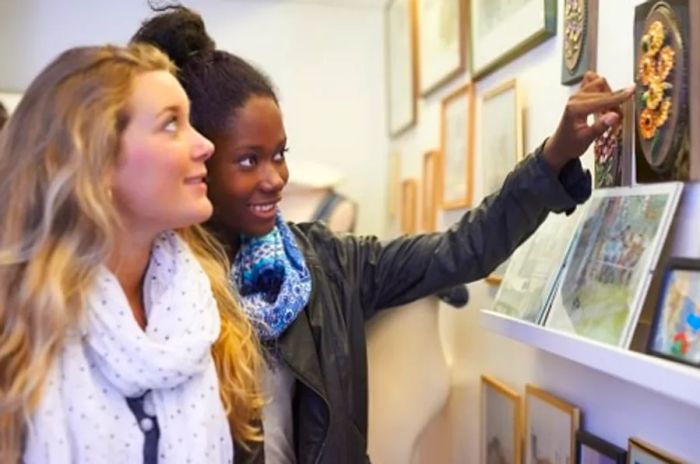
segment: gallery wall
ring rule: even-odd
[[[383,19],[378,2],[313,2],[217,0],[192,0],[183,3],[202,13],[210,33],[220,47],[238,54],[254,63],[270,76],[278,91],[289,140],[289,156],[307,159],[338,169],[344,177],[337,190],[360,203],[356,230],[379,235],[385,230],[385,190],[376,186],[383,184],[386,165],[384,56],[381,44],[383,40]],[[124,44],[143,20],[150,15],[146,0],[125,0],[117,2],[108,0],[24,0],[0,2],[0,92],[20,93],[40,70],[61,51],[72,46],[110,42]]]
[[[528,383],[544,388],[582,408],[584,428],[626,448],[628,436],[640,437],[693,462],[700,460],[700,442],[690,439],[700,418],[700,410],[621,379],[490,332],[482,328],[479,310],[491,306],[498,287],[482,282],[470,284],[471,299],[467,309],[459,311],[440,304],[440,330],[445,354],[451,367],[453,387],[448,405],[425,435],[437,445],[450,447],[450,462],[479,462],[479,407],[480,375],[487,374],[495,376],[522,393]],[[518,79],[523,95],[524,140],[526,152],[530,152],[555,130],[568,97],[576,88],[561,86],[562,28],[563,0],[558,0],[558,35],[475,83],[478,115],[480,97],[488,90],[512,78]],[[598,72],[604,75],[615,90],[633,84],[633,16],[638,0],[600,0],[598,30]],[[418,123],[414,128],[391,140],[390,151],[401,153],[401,178],[421,178],[421,165],[424,152],[440,147],[440,100],[471,79],[467,72],[440,88],[437,92],[418,101]],[[479,173],[481,140],[476,138],[475,197],[477,202],[483,195]],[[438,217],[442,227],[447,227],[462,214],[462,210],[445,212]],[[584,166],[593,166],[590,152],[584,158]],[[684,251],[697,255],[697,248],[689,244]],[[392,222],[389,231],[396,234],[399,226]],[[690,205],[685,211],[694,215],[698,212]],[[697,204],[692,193],[686,202]],[[696,222],[690,217],[683,217],[687,223]]]

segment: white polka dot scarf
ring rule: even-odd
[[[124,398],[141,396],[148,391],[159,427],[158,464],[185,463],[231,463],[233,456],[232,437],[219,395],[218,381],[210,349],[219,335],[220,319],[207,277],[186,244],[175,233],[167,232],[156,241],[143,287],[148,323],[145,332],[137,325],[123,290],[114,276],[104,268],[100,272],[88,302],[85,322],[79,331],[69,334],[62,351],[48,375],[41,403],[29,421],[24,459],[26,463],[58,464],[79,463],[143,463],[144,434]]]

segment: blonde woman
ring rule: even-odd
[[[230,463],[233,458],[232,437],[243,442],[257,438],[256,422],[262,403],[257,384],[259,353],[252,329],[228,292],[225,257],[198,226],[213,213],[204,179],[213,145],[189,125],[189,101],[174,76],[170,60],[150,46],[77,48],[63,53],[35,79],[0,136],[0,287],[0,462],[59,463],[186,463]]]

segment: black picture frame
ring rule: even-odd
[[[575,462],[578,464],[582,462],[582,452],[584,446],[590,448],[598,453],[610,458],[614,464],[626,464],[627,460],[627,451],[591,433],[579,429],[576,434],[576,458]]]
[[[669,259],[665,265],[661,288],[656,303],[654,315],[649,336],[647,343],[646,352],[651,355],[665,359],[697,368],[700,368],[700,362],[695,363],[680,357],[672,355],[658,350],[655,346],[655,342],[658,334],[660,322],[663,315],[667,294],[669,290],[670,280],[673,273],[677,271],[686,271],[697,272],[700,279],[700,259],[686,258],[677,257]]]

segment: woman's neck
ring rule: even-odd
[[[116,277],[126,295],[128,301],[137,322],[142,329],[146,327],[147,321],[143,296],[143,282],[150,258],[154,237],[139,237],[132,234],[124,233],[116,237],[115,246],[107,263],[107,267]]]

